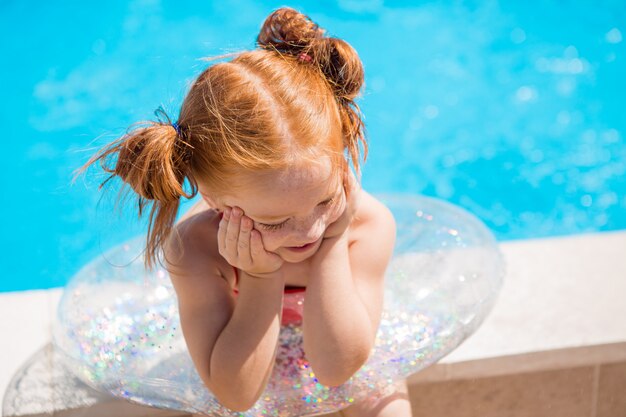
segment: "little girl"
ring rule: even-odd
[[[360,143],[366,153],[361,116],[354,100],[363,85],[363,66],[355,50],[341,39],[325,37],[323,31],[307,17],[289,8],[280,8],[267,18],[257,39],[258,49],[238,54],[228,62],[212,65],[197,78],[185,99],[177,123],[156,122],[135,129],[97,154],[88,164],[100,160],[107,171],[125,181],[138,194],[140,214],[151,203],[145,263],[152,268],[162,250],[177,295],[182,328],[189,353],[204,384],[224,406],[236,411],[248,410],[262,395],[274,364],[280,325],[286,320],[283,304],[286,291],[305,291],[302,319],[304,353],[320,383],[331,387],[345,383],[365,362],[372,348],[381,317],[384,275],[394,246],[395,226],[390,210],[360,188],[347,159],[359,174]],[[341,413],[345,416],[411,416],[405,385],[401,383],[396,392],[351,405]],[[203,198],[174,225],[181,197],[193,197],[198,191]],[[191,185],[191,192],[185,192],[185,180]]]

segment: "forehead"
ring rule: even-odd
[[[284,170],[275,170],[241,176],[239,179],[242,193],[257,197],[277,195],[276,196],[284,195],[285,197],[303,194],[325,194],[334,188],[337,184],[338,177],[332,168],[329,160],[289,167]]]
[[[271,219],[287,217],[303,212],[307,212],[313,207],[334,194],[341,181],[337,171],[332,169],[330,161],[326,160],[313,164],[309,164],[291,167],[287,169],[240,175],[235,179],[238,183],[236,187],[237,192],[224,196],[223,201],[225,205],[241,207],[247,215],[253,218]]]

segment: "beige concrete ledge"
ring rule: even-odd
[[[464,380],[545,371],[557,370],[622,362],[626,362],[626,342],[602,345],[568,348],[537,352],[531,352],[513,355],[456,362],[442,361],[417,374],[412,375],[408,380],[409,384],[416,384],[454,380]]]
[[[507,264],[507,275],[502,292],[490,316],[473,336],[439,363],[409,379],[415,416],[538,416],[581,415],[594,417],[626,416],[626,364],[626,301],[626,231],[509,242],[501,244]],[[0,346],[0,393],[4,393],[12,378],[37,354],[45,359],[45,345],[50,339],[50,326],[60,291],[56,290],[0,294],[0,333],[6,338]],[[13,410],[8,416],[58,415],[177,416],[181,414],[137,406],[109,397],[94,395],[96,399],[85,408]],[[39,393],[46,393],[46,381],[54,380],[51,376],[40,378]],[[27,400],[31,392],[19,392]]]
[[[459,348],[447,357],[443,362],[454,362],[560,349],[611,344],[626,341],[626,301],[626,232],[613,232],[546,239],[515,241],[502,244],[502,249],[507,265],[507,275],[500,295],[492,312],[478,331]]]

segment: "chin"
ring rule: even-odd
[[[314,255],[315,251],[313,251],[310,253],[295,254],[291,253],[287,253],[284,251],[279,254],[279,255],[285,262],[290,263],[296,263],[301,262]]]

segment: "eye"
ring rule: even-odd
[[[277,224],[269,224],[259,223],[259,226],[265,230],[272,231],[278,230],[280,229],[286,224],[287,220]]]
[[[328,206],[335,202],[335,197],[333,197],[320,203],[321,206]]]

